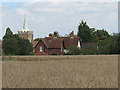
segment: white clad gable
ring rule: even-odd
[[[81,44],[79,39],[78,41],[78,43],[77,47],[81,48]]]

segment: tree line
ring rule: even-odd
[[[105,30],[104,29],[98,30],[97,30],[94,28],[90,28],[87,24],[87,22],[85,22],[82,20],[78,27],[78,31],[76,36],[79,36],[82,40],[83,42],[81,43],[87,43],[87,45],[85,49],[79,49],[78,47],[74,46],[72,46],[69,48],[68,49],[69,52],[64,55],[75,55],[86,54],[84,55],[91,54],[119,54],[120,52],[120,33],[114,33],[111,35]],[[3,55],[29,55],[33,54],[33,46],[29,41],[29,40],[22,38],[19,37],[18,34],[13,34],[13,33],[9,27],[6,30],[6,32],[3,38],[2,48],[3,52]],[[98,43],[98,47],[94,46],[93,46],[89,43]],[[37,38],[33,41],[39,41],[40,39],[41,38]],[[57,35],[60,36],[58,32],[57,31]],[[67,36],[69,36],[68,34]]]
[[[74,55],[87,54],[119,54],[120,52],[120,33],[114,33],[111,35],[105,30],[104,29],[100,30],[96,30],[95,28],[90,28],[87,24],[87,23],[82,20],[79,26],[78,25],[78,29],[77,36],[78,36],[82,39],[83,43],[98,43],[98,48],[95,46],[90,45],[88,44],[85,49],[79,49],[78,47],[72,46],[67,50],[70,51],[66,54],[70,55]]]

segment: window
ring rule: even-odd
[[[40,46],[40,51],[42,51],[42,46]]]

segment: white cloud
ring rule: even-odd
[[[34,11],[39,12],[58,12],[65,11],[63,9],[55,8],[35,8]]]
[[[113,31],[112,32],[113,28],[116,32],[117,31],[117,27],[116,23],[117,19],[117,3],[98,3],[92,2],[94,3],[84,2],[75,3],[69,2],[60,2],[56,1],[52,2],[38,2],[38,0],[35,1],[37,2],[33,2],[33,1],[20,4],[20,5],[13,8],[7,6],[6,8],[4,4],[5,9],[4,7],[3,12],[4,18],[3,27],[4,29],[9,26],[11,27],[14,32],[18,32],[17,31],[22,29],[23,21],[25,13],[27,12],[28,26],[30,30],[34,30],[34,37],[42,37],[46,36],[49,32],[53,32],[55,30],[60,32],[60,34],[68,34],[70,31],[75,30],[75,32],[77,32],[77,28],[80,21],[83,20],[87,21],[90,26],[90,27],[94,27],[100,29],[104,28],[105,29],[112,33]]]
[[[29,11],[22,8],[18,8],[17,10],[16,8],[16,13],[21,15],[30,14],[30,12]]]
[[[30,2],[118,2],[120,0],[30,0]],[[12,1],[13,0],[11,0],[11,1]]]

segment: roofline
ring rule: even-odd
[[[36,48],[36,47],[40,41],[41,39],[45,39],[44,38],[40,38],[40,39],[37,44],[36,44],[34,48]]]
[[[40,41],[41,40],[44,44],[46,47],[47,48],[48,48],[42,40],[42,39],[46,39],[44,38],[40,38],[40,39],[37,44],[36,44],[34,48],[36,48],[36,47]],[[79,36],[75,36],[75,37],[79,37],[79,40],[82,41],[82,40]],[[63,39],[61,38],[57,38],[58,39]],[[64,40],[65,39],[61,40],[64,41]],[[53,37],[52,39],[54,39]],[[51,49],[52,49],[52,48],[51,47]],[[55,39],[56,39],[56,38],[55,38]]]

